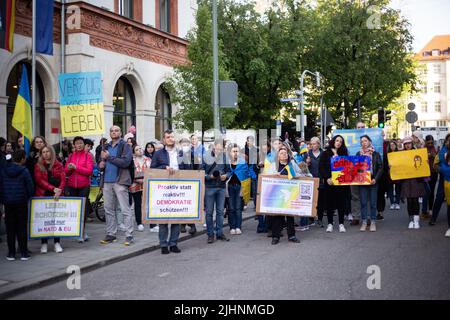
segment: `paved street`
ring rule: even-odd
[[[296,232],[302,242],[298,244],[287,243],[285,236],[277,247],[272,245],[266,235],[256,233],[256,221],[251,219],[244,223],[242,236],[232,236],[231,242],[206,244],[206,236],[195,237],[180,244],[181,254],[161,255],[159,251],[151,252],[81,275],[81,290],[68,290],[65,281],[15,297],[15,299],[231,299],[450,299],[450,239],[443,237],[447,227],[444,207],[436,225],[432,227],[423,222],[421,230],[407,230],[408,219],[405,210],[385,212],[385,221],[378,223],[378,233],[360,232],[359,228],[348,226],[345,234],[338,233],[326,234],[324,229],[314,227],[308,232]],[[366,282],[368,278],[367,266],[378,265],[381,272],[381,290],[368,290]]]

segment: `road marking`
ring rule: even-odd
[[[158,277],[162,278],[167,276],[171,273],[167,272],[165,273],[161,273],[163,274],[158,275]]]

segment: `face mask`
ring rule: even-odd
[[[183,146],[182,149],[184,153],[188,153],[189,152],[191,148],[188,146]]]

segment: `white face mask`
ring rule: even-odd
[[[188,146],[183,146],[182,149],[184,153],[187,153],[192,149]]]

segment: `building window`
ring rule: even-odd
[[[428,111],[428,106],[427,102],[422,102],[421,105],[421,109],[422,113],[427,113]]]
[[[128,18],[133,19],[133,0],[119,0],[119,14],[123,16]]]
[[[439,56],[440,54],[440,50],[438,49],[433,49],[432,52],[432,56]]]
[[[156,119],[155,120],[155,136],[157,140],[162,140],[164,131],[172,128],[172,106],[170,100],[170,96],[162,85],[158,90],[155,102]]]
[[[440,74],[441,72],[441,65],[437,63],[438,64],[434,64],[433,67],[434,74]]]
[[[136,106],[134,92],[132,88],[131,83],[125,77],[121,77],[117,82],[114,90],[113,99],[114,110],[113,117],[113,124],[118,126],[122,129],[122,133],[126,133],[130,127],[136,123]]]
[[[441,92],[440,87],[440,82],[435,82],[434,85],[434,91],[435,93],[439,93]]]
[[[426,83],[422,85],[421,91],[423,94],[427,94],[427,84]]]
[[[170,11],[170,0],[156,0],[159,1],[159,8],[160,22],[159,29],[166,32],[171,32],[170,27],[171,20]]]
[[[426,127],[426,121],[419,121],[419,123],[418,123],[420,127]]]
[[[6,95],[8,96],[7,113],[7,140],[17,142],[17,141],[21,134],[16,129],[12,127],[12,121],[19,88],[20,80],[21,82],[22,68],[23,64],[27,66],[28,77],[30,88],[30,99],[32,96],[31,71],[32,69],[31,64],[27,62],[19,62],[12,70],[8,78],[7,85],[7,91]],[[38,89],[36,97],[36,126],[35,135],[45,136],[45,103],[44,87],[38,72],[36,76],[37,87]]]
[[[435,112],[441,112],[441,105],[440,101],[436,101],[434,105],[435,105]]]
[[[446,127],[446,121],[445,121],[439,120],[441,121],[436,121],[438,127]]]

